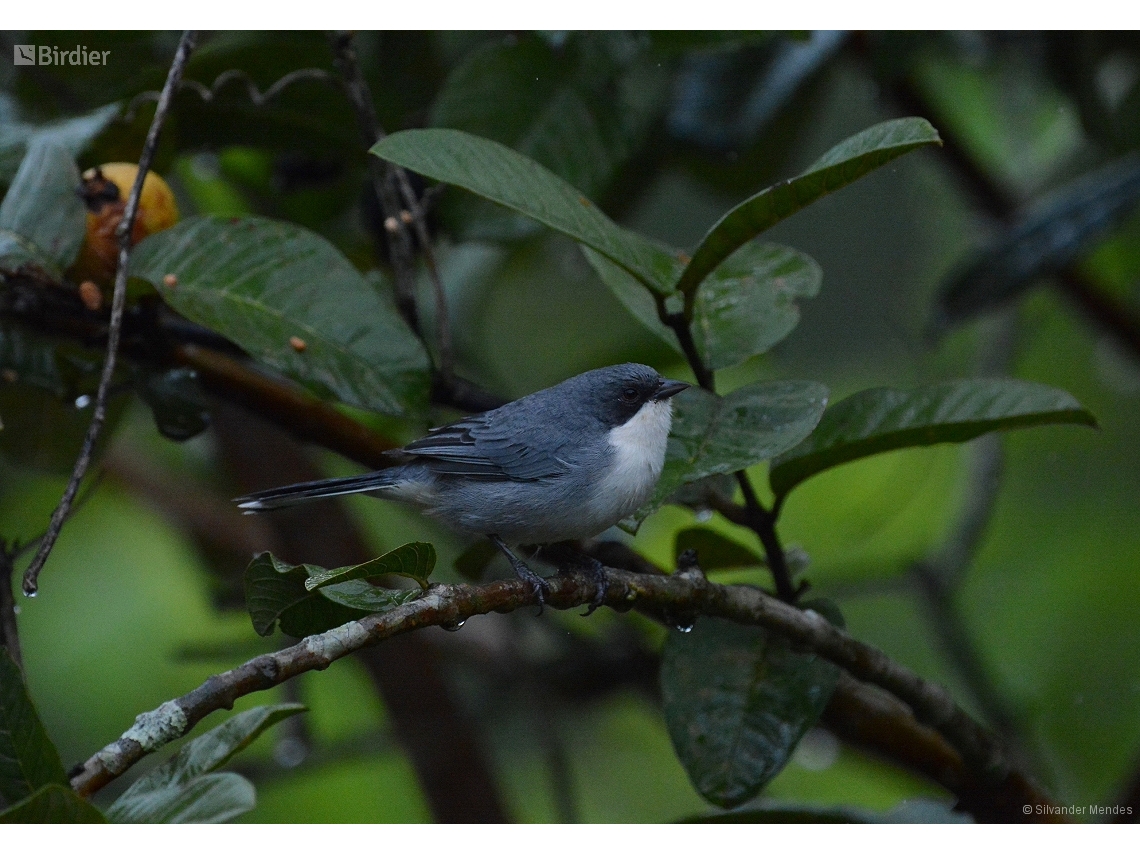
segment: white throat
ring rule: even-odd
[[[609,431],[608,441],[614,453],[612,468],[598,485],[595,500],[596,506],[607,506],[612,525],[631,514],[650,497],[662,471],[672,416],[672,400],[666,399],[659,401],[649,401],[626,423]]]

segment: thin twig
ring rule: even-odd
[[[765,627],[838,665],[862,681],[882,687],[907,704],[917,720],[937,730],[961,756],[971,773],[989,786],[1000,787],[1012,773],[1000,745],[958,705],[947,691],[891,660],[885,653],[853,638],[813,612],[801,610],[750,587],[713,585],[698,572],[656,576],[606,569],[609,583],[604,603],[618,610],[640,608],[698,613]],[[289,648],[258,657],[230,671],[211,677],[197,689],[137,718],[133,728],[88,760],[72,779],[72,786],[85,797],[100,789],[147,754],[185,734],[211,711],[231,708],[237,698],[275,686],[306,671],[322,669],[343,656],[396,635],[429,626],[455,625],[476,615],[534,606],[534,588],[521,580],[510,580],[481,585],[437,585],[418,599],[387,612],[372,615],[306,639]],[[597,593],[596,579],[589,572],[565,572],[549,579],[546,605],[560,609],[578,608],[591,602]]]
[[[181,39],[173,60],[141,153],[138,172],[127,200],[123,217],[117,231],[119,242],[119,259],[114,288],[105,362],[99,385],[92,419],[68,484],[59,504],[54,512],[38,551],[24,574],[23,592],[33,597],[38,591],[38,577],[58,537],[81,482],[89,466],[95,445],[105,421],[107,400],[114,371],[121,332],[126,293],[127,270],[132,246],[131,237],[144,181],[148,173],[171,101],[196,41],[196,32],[186,30]]]
[[[414,229],[432,286],[435,303],[438,370],[445,378],[453,375],[453,360],[450,325],[445,295],[425,221],[424,211],[403,168],[370,156],[369,166],[374,188],[383,213],[384,228],[397,278],[397,289],[405,303],[405,312],[415,312],[415,275],[411,240],[405,228],[410,224]],[[358,64],[353,33],[339,31],[330,37],[337,66],[344,78],[348,95],[356,113],[364,144],[368,149],[386,136],[376,114],[371,92]],[[412,328],[419,329],[418,316]]]

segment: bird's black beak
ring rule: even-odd
[[[663,379],[660,384],[657,390],[652,396],[652,401],[659,401],[668,399],[688,388],[690,384],[680,381],[668,379]]]

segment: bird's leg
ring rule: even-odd
[[[531,585],[539,604],[539,610],[538,615],[542,613],[545,600],[544,594],[550,591],[549,583],[530,569],[528,565],[515,555],[509,547],[496,535],[492,534],[487,537],[503,552],[518,577]]]

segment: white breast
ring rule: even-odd
[[[614,455],[610,472],[598,483],[591,500],[591,515],[604,523],[607,528],[633,513],[651,496],[662,471],[672,414],[672,401],[667,400],[647,402],[634,417],[624,424],[610,431],[608,440]]]

